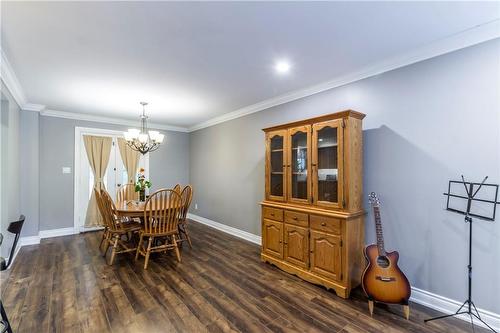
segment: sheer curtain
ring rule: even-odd
[[[132,149],[127,145],[126,141],[122,138],[118,138],[118,144],[121,157],[127,172],[127,179],[128,183],[135,183],[135,178],[139,164],[140,157],[140,153]]]
[[[112,143],[112,137],[104,137],[84,135],[83,139],[86,151],[90,166],[94,175],[94,189],[104,189],[103,177],[104,177],[109,161]],[[97,203],[94,191],[92,191],[86,214],[85,227],[100,226],[104,224],[103,219],[98,209]]]

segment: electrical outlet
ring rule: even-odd
[[[196,202],[195,204],[195,210],[199,209],[198,208],[198,206]]]

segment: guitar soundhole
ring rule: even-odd
[[[390,264],[390,263],[387,257],[383,256],[379,256],[378,258],[377,256],[377,265],[383,268],[387,268]]]

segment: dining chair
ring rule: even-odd
[[[106,245],[104,255],[106,255],[110,247],[112,247],[112,252],[108,264],[112,265],[116,254],[132,252],[136,251],[138,245],[135,243],[134,236],[131,240],[132,244],[128,244],[123,240],[123,236],[127,236],[131,233],[133,235],[137,233],[141,230],[141,224],[133,221],[126,222],[122,222],[117,213],[115,204],[106,190],[101,190],[101,200],[103,208],[105,212],[104,219],[108,228],[108,236],[106,239]]]
[[[8,269],[14,258],[15,253],[20,236],[25,219],[25,215],[20,215],[19,219],[16,221],[9,223],[9,226],[7,227],[7,231],[13,234],[14,234],[14,239],[11,250],[9,255],[8,262],[3,258],[0,257],[0,270],[4,270]],[[2,239],[3,241],[3,237],[2,235]]]
[[[131,183],[127,183],[129,184],[123,184],[118,190],[116,196],[116,201],[119,202],[133,200],[137,201],[138,199],[139,201],[139,192],[135,192],[135,184]]]
[[[179,232],[179,238],[178,243],[183,243],[181,242],[187,241],[191,249],[192,247],[192,243],[189,235],[188,228],[188,224],[187,215],[192,200],[193,194],[193,190],[191,184],[184,187],[181,193],[182,207],[180,213],[178,228]]]
[[[179,193],[180,195],[181,191],[181,186],[180,184],[176,184],[173,188],[173,190]]]
[[[138,201],[139,199],[139,192],[135,192],[135,184],[131,183],[129,183],[121,186],[118,190],[116,194],[116,202],[119,203],[125,201]],[[127,221],[132,221],[132,220],[138,223],[141,223],[140,218],[135,218],[135,219],[127,217],[126,217],[122,220]]]
[[[98,209],[104,221],[104,228],[101,241],[99,245],[99,249],[104,256],[106,255],[106,251],[105,253],[103,249],[103,244],[107,244],[108,239],[109,235],[109,230],[108,226],[106,222],[106,215],[107,213],[103,205],[102,198],[100,191],[94,188],[94,191],[98,207]]]
[[[157,252],[165,252],[169,250],[174,250],[178,261],[181,261],[180,253],[178,247],[177,241],[178,233],[178,225],[182,203],[181,195],[176,191],[172,189],[162,189],[153,193],[146,201],[144,211],[144,228],[140,230],[139,243],[136,254],[136,261],[140,255],[145,256],[144,270],[148,268],[150,254]],[[156,239],[160,239],[159,243],[155,242]]]
[[[16,238],[14,239],[14,243],[10,252],[9,263],[5,265],[5,261],[2,257],[2,261],[1,265],[0,270],[6,270],[10,265],[14,257],[15,250],[17,245],[17,241],[19,240],[19,236],[23,227],[24,221],[24,215],[21,215],[18,221],[12,222],[9,224],[8,231],[16,234]],[[10,325],[9,319],[3,305],[2,299],[0,299],[0,324],[2,327],[2,333],[13,333],[12,328]],[[4,234],[0,233],[0,247],[3,242],[3,235]]]

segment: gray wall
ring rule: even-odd
[[[20,109],[5,85],[1,81],[1,131],[0,135],[1,143],[1,178],[0,189],[1,187],[0,201],[1,231],[5,238],[0,251],[1,256],[7,256],[11,247],[13,239],[10,234],[6,230],[9,223],[10,222],[18,219],[20,214],[20,194],[19,190],[20,184],[19,161],[19,117]]]
[[[69,227],[73,227],[74,183],[74,136],[76,126],[109,129],[124,131],[127,127],[108,124],[51,117],[41,116],[39,133],[40,165],[40,230],[46,230]],[[162,131],[165,135],[165,141],[162,148],[150,155],[150,179],[156,187],[170,186],[179,181],[186,183],[189,177],[189,156],[188,152],[189,142],[189,133]],[[72,170],[72,174],[62,174],[61,168],[68,165]]]
[[[22,176],[20,180],[21,210],[26,217],[25,223],[23,226],[23,236],[36,236],[39,232],[39,165],[39,119],[40,117],[38,112],[21,111],[20,116],[20,151],[20,169]]]
[[[378,191],[383,205],[382,213],[387,250],[397,249],[401,256],[401,266],[408,276],[413,286],[457,300],[466,299],[466,253],[467,229],[460,216],[444,211],[445,200],[441,192],[446,191],[448,178],[457,179],[462,173],[469,179],[478,181],[488,174],[492,183],[500,183],[500,40],[495,40],[435,58],[260,112],[191,133],[190,142],[190,178],[195,190],[192,213],[256,234],[260,234],[260,212],[258,204],[264,197],[264,135],[260,128],[351,108],[367,114],[364,123],[364,192]],[[500,282],[500,225],[498,217],[496,223],[477,221],[474,233],[474,297],[479,307],[499,313]],[[366,220],[366,243],[375,242],[373,218],[370,211]],[[193,209],[197,202],[198,210]]]

